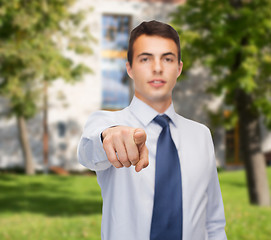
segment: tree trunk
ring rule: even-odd
[[[47,86],[47,82],[44,82],[44,91],[43,108],[43,157],[44,169],[44,173],[48,173],[48,165],[49,145],[48,143],[49,139],[48,134],[49,136],[48,129],[48,103]]]
[[[25,172],[27,175],[31,175],[35,174],[34,162],[33,161],[31,148],[28,139],[28,134],[26,125],[25,118],[21,116],[17,116],[17,122],[19,133],[19,138],[23,154],[24,161],[25,165]]]
[[[268,183],[266,169],[266,165],[265,158],[261,150],[261,139],[260,132],[259,115],[256,109],[253,108],[253,101],[251,96],[243,91],[244,90],[238,89],[236,96],[237,106],[237,110],[239,115],[239,119],[241,147],[241,152],[245,163],[246,173],[250,202],[257,205],[264,206],[270,206],[270,199]]]

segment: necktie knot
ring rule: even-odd
[[[160,125],[160,126],[164,128],[164,127],[169,126],[169,124],[170,118],[165,114],[161,115],[157,115],[154,119],[154,121]]]

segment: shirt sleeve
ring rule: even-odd
[[[103,111],[99,111],[92,114],[89,118],[84,128],[83,133],[79,142],[77,150],[77,154],[79,163],[89,169],[95,171],[99,171],[104,170],[112,166],[108,159],[104,150],[103,145],[101,139],[101,133],[109,127],[114,125],[111,114],[113,113],[109,112]]]
[[[208,197],[206,222],[206,226],[208,233],[208,240],[225,240],[227,239],[225,231],[225,227],[226,223],[225,219],[223,202],[219,182],[216,166],[216,163],[214,150],[213,143],[210,132],[209,131],[209,136],[210,146],[211,170],[211,174],[207,191]]]

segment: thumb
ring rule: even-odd
[[[144,130],[139,128],[137,128],[136,130],[135,128],[134,135],[134,141],[136,145],[140,145],[145,143],[146,139],[146,134]]]

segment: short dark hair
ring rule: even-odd
[[[179,36],[175,29],[169,25],[158,21],[153,20],[148,22],[145,21],[133,29],[130,35],[129,44],[127,55],[128,62],[129,62],[132,67],[133,55],[133,46],[136,39],[140,36],[146,34],[144,35],[153,36],[159,36],[165,38],[171,39],[176,43],[178,52],[178,60],[180,63],[181,59],[181,54],[180,41]]]

